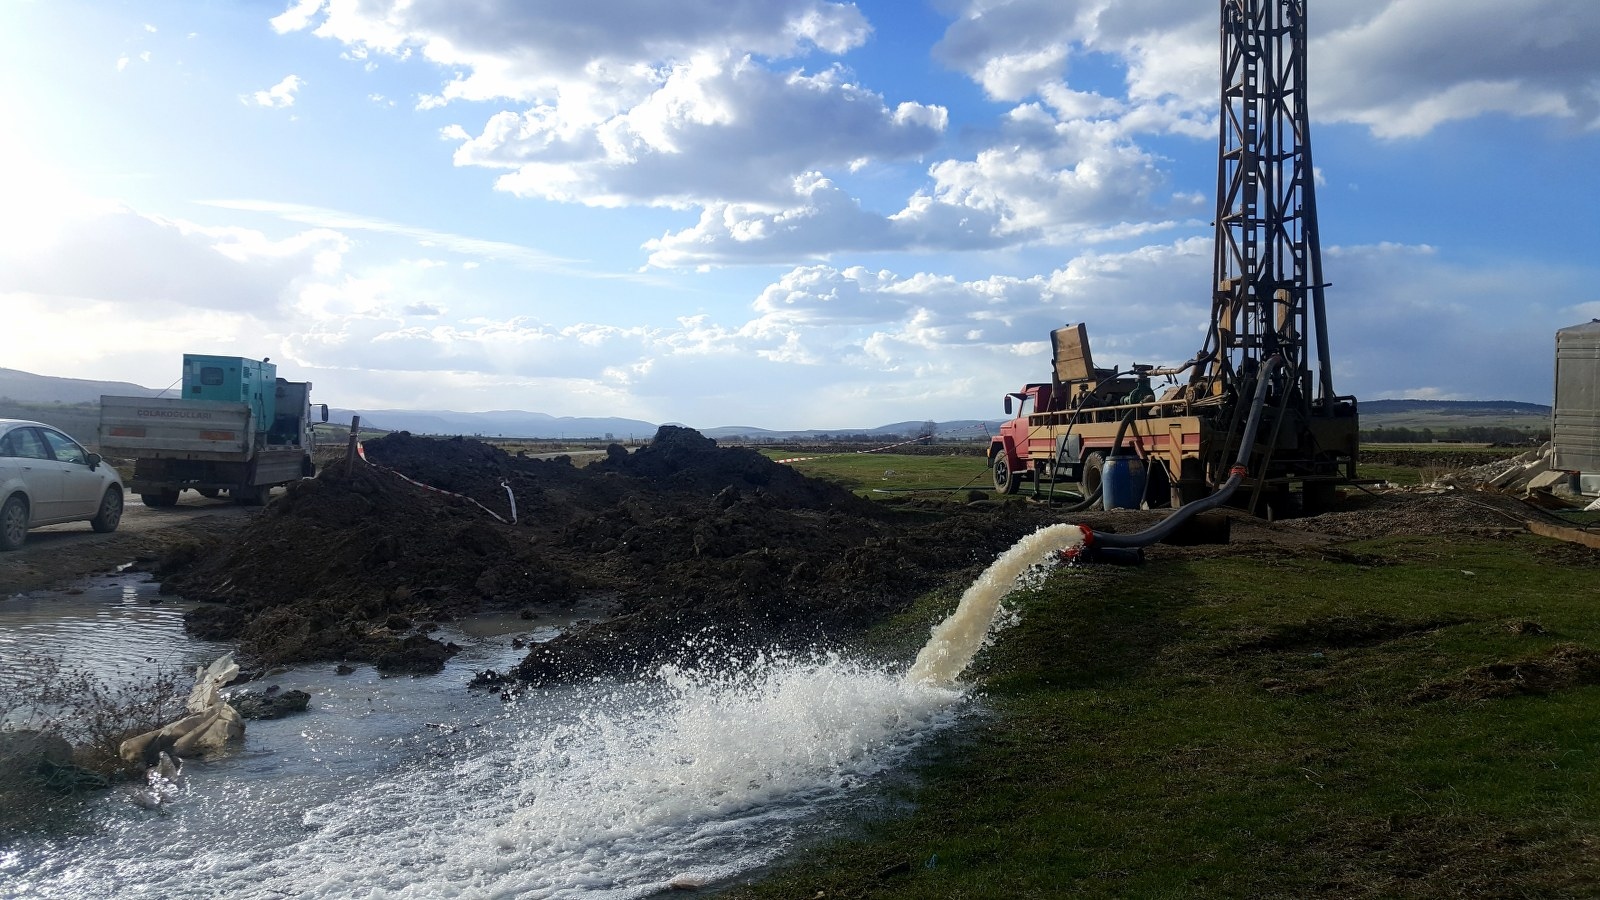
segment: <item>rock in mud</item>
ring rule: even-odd
[[[278,719],[307,709],[311,698],[309,693],[299,690],[289,690],[280,692],[252,691],[235,693],[227,699],[241,717],[248,720]]]

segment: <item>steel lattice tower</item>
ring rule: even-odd
[[[1223,0],[1221,7],[1221,65],[1222,77],[1212,319],[1203,358],[1192,379],[1200,395],[1214,394],[1223,385],[1254,374],[1257,363],[1277,352],[1284,356],[1290,396],[1282,398],[1280,408],[1308,415],[1326,414],[1334,397],[1329,357],[1306,87],[1306,0]]]

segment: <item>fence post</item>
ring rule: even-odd
[[[346,473],[347,477],[352,474],[355,460],[358,453],[359,427],[360,419],[359,415],[353,415],[351,423],[347,448],[346,467]]]

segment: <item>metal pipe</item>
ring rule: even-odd
[[[1245,425],[1237,458],[1224,485],[1210,496],[1182,506],[1157,525],[1143,531],[1125,535],[1094,532],[1087,527],[1083,528],[1085,546],[1097,546],[1111,548],[1133,548],[1149,546],[1163,540],[1194,515],[1217,507],[1225,503],[1238,487],[1246,473],[1270,385],[1270,374],[1285,362],[1281,355],[1275,354],[1264,362],[1258,373],[1258,383],[1248,419]]]

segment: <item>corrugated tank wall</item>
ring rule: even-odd
[[[1592,473],[1600,472],[1600,318],[1587,323],[1558,330],[1556,336],[1555,389],[1552,427],[1553,469]]]

